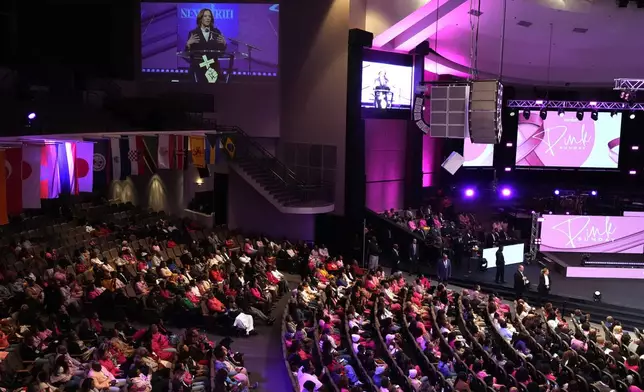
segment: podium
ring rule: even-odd
[[[233,70],[235,55],[234,53],[217,50],[190,50],[178,52],[177,56],[182,58],[188,62],[190,66],[190,72],[195,82],[200,83],[228,83]],[[228,65],[223,73],[220,64],[220,60],[228,61]]]

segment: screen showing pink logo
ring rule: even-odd
[[[541,243],[540,250],[544,252],[619,253],[640,254],[644,253],[644,217],[604,216],[544,215],[541,227]]]
[[[516,166],[592,168],[618,168],[619,141],[621,126],[621,113],[611,117],[609,113],[598,113],[598,121],[593,121],[588,111],[580,122],[576,117],[576,112],[570,111],[561,116],[556,112],[549,111],[546,120],[541,119],[538,111],[532,111],[527,120],[520,114],[517,135]]]
[[[469,138],[464,139],[463,153],[464,161],[462,166],[469,167],[493,167],[494,144],[473,144]]]

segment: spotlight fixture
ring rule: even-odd
[[[547,111],[545,109],[541,109],[539,114],[541,119],[545,120],[547,117]]]
[[[593,293],[593,301],[596,302],[600,302],[602,297],[601,292],[598,290]]]
[[[557,188],[555,191],[554,189],[554,194],[557,195],[561,194],[560,193],[560,192]]]
[[[597,191],[596,190],[592,190],[591,193],[592,196],[597,196]]]
[[[512,194],[512,192],[510,188],[502,188],[501,192],[501,196],[505,198],[509,198]]]
[[[576,118],[580,121],[582,121],[584,116],[584,112],[580,110],[578,110],[576,114]]]
[[[32,112],[28,114],[27,118],[30,120],[34,120],[36,117],[36,113]]]
[[[472,198],[473,197],[475,193],[474,189],[470,188],[466,188],[464,192],[464,196],[468,198]]]
[[[530,115],[530,111],[529,109],[525,109],[523,112],[523,117],[527,120],[529,119]]]
[[[563,109],[559,109],[558,112],[558,116],[560,117],[564,117],[565,113],[565,110]]]
[[[597,121],[598,119],[598,111],[594,110],[591,113],[591,118],[593,121]]]
[[[516,115],[516,110],[511,110],[509,114],[512,118],[513,117]]]
[[[611,118],[617,115],[617,111],[611,111],[610,115],[611,117]]]
[[[634,112],[631,112],[629,116],[629,119],[633,120],[633,118],[634,120],[636,116]]]

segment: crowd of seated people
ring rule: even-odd
[[[444,216],[442,212],[433,213],[430,206],[415,210],[411,208],[397,211],[392,209],[383,212],[382,216],[407,229],[423,238],[427,244],[439,247],[454,248],[462,245],[468,255],[478,242],[483,240],[483,233],[481,227],[474,214],[470,213],[460,213],[454,216],[454,219],[449,219]]]
[[[224,333],[253,334],[255,322],[274,323],[271,311],[278,298],[289,289],[284,277],[275,267],[275,254],[280,249],[263,246],[266,240],[240,240],[225,232],[203,232],[191,224],[154,216],[141,219],[140,212],[120,212],[120,218],[105,224],[76,218],[67,225],[70,233],[76,233],[77,242],[66,247],[55,247],[40,239],[17,238],[5,250],[17,262],[0,266],[0,355],[5,361],[3,380],[9,385],[28,385],[30,389],[42,391],[71,390],[93,391],[100,390],[145,392],[157,390],[186,391],[214,390],[221,391],[242,391],[257,386],[250,381],[242,361],[220,342],[209,342],[205,335],[191,326],[204,325],[222,329]],[[164,321],[190,329],[174,333],[164,327]],[[51,236],[67,243],[74,241],[62,230]],[[151,326],[137,331],[127,317]],[[113,327],[103,320],[117,320]]]

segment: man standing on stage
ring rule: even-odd
[[[368,248],[369,262],[368,267],[371,271],[377,269],[379,262],[380,248],[378,244],[375,236],[371,238],[368,244]]]
[[[205,8],[200,10],[197,16],[196,23],[197,27],[189,32],[188,38],[185,47],[186,52],[195,52],[190,58],[190,71],[194,76],[196,82],[204,82],[215,83],[222,75],[217,53],[207,53],[200,54],[199,51],[224,51],[227,45],[225,38],[219,29],[215,28],[213,15],[210,9]]]
[[[419,261],[419,251],[417,241],[416,239],[412,239],[412,242],[409,247],[409,261],[411,265],[410,266],[410,274],[412,274],[416,273],[420,274],[420,267],[418,263]]]
[[[451,262],[446,253],[444,253],[442,260],[439,260],[437,267],[437,274],[439,282],[447,282],[451,276]]]
[[[505,261],[503,253],[503,245],[500,245],[496,253],[496,268],[497,268],[495,280],[496,283],[506,283],[504,276]]]
[[[392,268],[391,273],[392,275],[399,271],[400,257],[398,244],[393,244],[392,249]]]
[[[524,266],[520,264],[517,270],[514,275],[514,287],[516,295],[516,300],[521,299],[525,291],[529,286],[529,281],[524,274]]]

